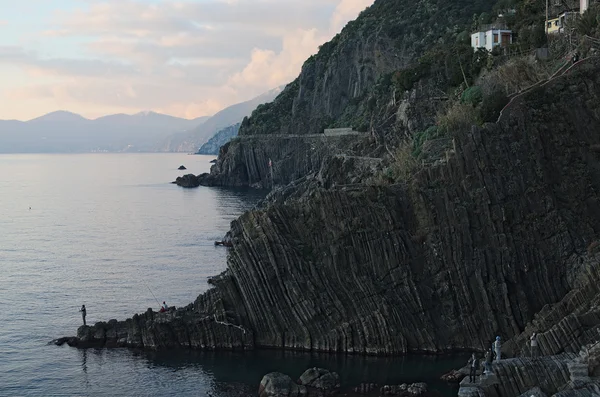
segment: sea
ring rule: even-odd
[[[1,154],[0,160],[0,396],[207,396],[216,397],[255,396],[262,376],[275,370],[296,378],[307,368],[318,366],[339,372],[344,386],[354,386],[362,382],[389,384],[423,381],[447,396],[456,395],[456,390],[439,381],[440,375],[465,363],[465,355],[436,357],[414,356],[387,358],[274,351],[229,352],[152,351],[121,349],[77,349],[66,346],[58,347],[49,343],[58,337],[75,335],[82,322],[78,309],[86,304],[88,324],[113,319],[123,320],[151,308],[157,311],[163,299],[169,306],[185,306],[210,287],[206,279],[226,270],[227,248],[214,246],[214,241],[222,239],[235,218],[258,204],[266,195],[263,191],[210,188],[184,189],[169,183],[184,173],[198,174],[209,170],[213,157],[181,154],[92,154]],[[187,171],[178,171],[180,165],[187,167]]]

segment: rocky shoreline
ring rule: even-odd
[[[600,325],[600,160],[597,149],[600,145],[600,67],[589,63],[568,76],[527,93],[503,113],[499,122],[455,133],[453,148],[442,160],[426,166],[408,183],[385,186],[363,183],[366,170],[357,159],[342,157],[324,158],[319,170],[272,194],[264,208],[248,212],[232,223],[232,242],[227,271],[210,281],[214,287],[190,305],[167,313],[146,312],[125,321],[114,320],[79,329],[77,337],[61,341],[77,347],[140,347],[152,349],[182,348],[216,350],[266,348],[378,355],[397,355],[409,352],[484,351],[493,336],[502,334],[507,357],[524,357],[531,332],[537,331],[543,358],[534,363],[520,358],[506,359],[495,366],[498,383],[492,379],[473,386],[461,382],[461,395],[505,397],[522,394],[537,386],[545,395],[590,395],[596,386],[597,367],[590,365],[587,370],[591,381],[570,378],[585,350],[596,342]],[[358,183],[349,185],[335,178],[342,173],[356,176]]]

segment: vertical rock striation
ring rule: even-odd
[[[327,161],[319,173],[271,197],[271,203],[261,210],[249,211],[232,224],[233,247],[228,260],[228,270],[211,282],[216,286],[193,304],[165,317],[148,312],[111,328],[126,329],[127,346],[142,343],[144,347],[239,348],[264,347],[372,354],[396,354],[408,352],[437,352],[464,349],[485,350],[495,335],[513,339],[506,347],[516,353],[524,348],[526,324],[534,320],[539,328],[541,348],[546,355],[567,351],[570,341],[589,339],[600,321],[597,313],[599,256],[595,253],[600,227],[600,75],[600,66],[587,63],[561,79],[532,91],[506,110],[498,123],[455,132],[454,151],[445,159],[425,167],[406,184],[391,186],[342,186],[327,183],[328,167],[340,167],[336,161]],[[96,325],[91,340],[109,340]]]

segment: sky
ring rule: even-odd
[[[131,114],[148,110],[188,118],[211,115],[226,107],[255,97],[271,89],[290,82],[297,76],[304,61],[318,50],[318,46],[329,40],[375,0],[42,0],[0,0],[0,119],[28,120],[56,110],[67,110],[91,118],[118,113]]]

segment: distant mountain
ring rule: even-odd
[[[58,111],[24,122],[12,120],[0,121],[0,153],[59,153],[101,151],[118,152],[140,152],[153,151],[160,142],[170,135],[177,132],[186,132],[202,124],[209,117],[203,117],[192,120],[184,119],[152,112],[143,112],[132,115],[119,114],[102,117],[94,120],[87,119],[77,114],[64,111]]]
[[[238,132],[240,127],[240,123],[225,128],[216,133],[213,137],[200,148],[197,154],[212,155],[218,155],[220,148],[225,144],[238,135]]]
[[[242,121],[244,117],[249,116],[258,105],[273,101],[279,94],[283,90],[284,86],[269,91],[251,100],[230,106],[219,112],[191,131],[186,133],[182,133],[174,134],[165,139],[156,151],[193,152],[197,152],[199,147],[208,141],[211,137],[224,128],[231,126]]]

